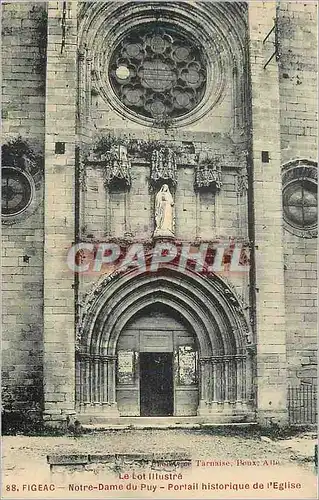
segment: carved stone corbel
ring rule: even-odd
[[[152,183],[156,184],[160,182],[166,182],[175,186],[177,183],[177,171],[176,154],[172,149],[167,147],[162,148],[154,150],[151,157],[151,174],[150,178]]]

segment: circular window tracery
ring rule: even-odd
[[[314,237],[317,233],[317,215],[318,211],[317,188],[317,166],[312,162],[304,160],[298,160],[285,166],[283,170],[283,211],[285,227],[288,231],[298,236],[307,237]]]
[[[205,92],[207,79],[205,57],[202,49],[183,34],[168,26],[160,28],[154,24],[147,24],[134,28],[122,39],[113,52],[109,64],[109,78],[113,91],[123,104],[131,111],[156,121],[166,118],[178,118],[192,111],[201,101]]]
[[[294,182],[285,189],[284,194],[284,210],[287,217],[292,223],[302,228],[312,227],[317,221],[317,197],[316,186],[312,183],[306,180],[303,180],[298,182]]]
[[[27,176],[21,171],[15,168],[9,167],[2,167],[2,216],[9,217],[17,215],[27,209],[31,202],[32,198],[32,186]]]

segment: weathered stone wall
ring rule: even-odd
[[[44,128],[45,84],[46,50],[46,31],[47,21],[46,4],[39,2],[22,3],[15,2],[2,4],[2,77],[3,81],[2,100],[2,131],[6,139],[13,138],[20,135],[24,138],[28,138],[31,145],[43,152]]]
[[[288,1],[280,2],[278,14],[279,42],[280,53],[279,64],[281,143],[282,164],[296,158],[306,158],[315,160],[317,156],[317,14],[316,3],[310,1]]]
[[[42,341],[43,319],[43,204],[42,195],[43,183],[40,172],[36,182],[35,198],[35,211],[27,214],[14,223],[2,226],[2,267],[3,343],[2,361],[4,398],[3,402],[6,409],[37,408],[42,401]],[[46,29],[46,4],[41,2],[15,3],[2,4],[2,127],[4,144],[15,139],[19,136],[38,154],[43,154],[44,148],[45,65]]]
[[[280,57],[280,88],[281,157],[282,164],[297,159],[316,160],[317,156],[317,7],[315,2],[286,2],[280,2],[279,17]],[[312,238],[302,238],[284,230],[285,271],[286,321],[288,372],[291,385],[297,385],[301,382],[314,382],[316,378],[317,320],[316,316],[317,276],[316,254],[317,240]]]

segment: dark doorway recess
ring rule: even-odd
[[[173,385],[173,357],[172,353],[151,353],[140,353],[140,412],[141,416],[166,416],[173,415],[174,408]]]

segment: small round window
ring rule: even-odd
[[[308,180],[300,180],[292,183],[284,188],[283,198],[284,212],[287,222],[296,227],[305,229],[313,227],[317,224],[317,192],[315,183],[311,182]]]
[[[2,167],[2,216],[14,216],[19,214],[27,208],[31,202],[32,196],[32,187],[27,176],[21,171],[11,167]]]
[[[114,92],[121,102],[131,111],[151,119],[160,120],[167,118],[177,118],[186,114],[193,110],[203,98],[206,87],[206,66],[202,49],[186,35],[178,32],[169,26],[160,28],[153,24],[147,24],[131,30],[114,50],[109,63],[109,79]]]

